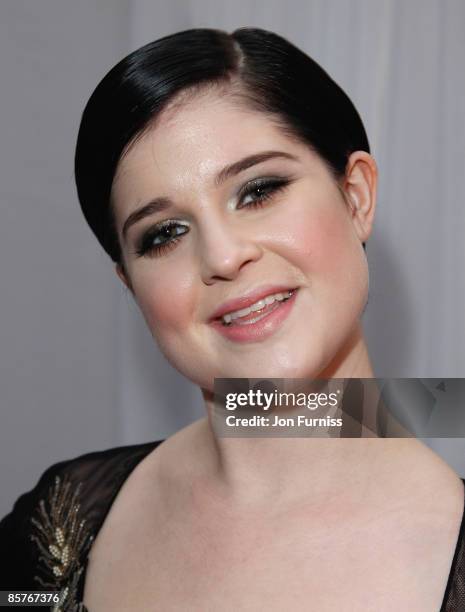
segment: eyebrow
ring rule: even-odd
[[[216,188],[232,177],[255,165],[262,163],[270,159],[279,158],[283,158],[298,161],[298,158],[284,151],[266,151],[259,153],[250,155],[221,169],[215,177],[214,182]],[[130,214],[124,223],[122,230],[123,239],[126,239],[127,232],[132,225],[147,217],[163,211],[169,208],[173,203],[171,199],[167,197],[162,196],[153,199]]]

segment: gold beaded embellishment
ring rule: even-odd
[[[30,537],[36,544],[40,552],[39,560],[42,564],[41,568],[47,577],[47,581],[36,575],[33,579],[46,589],[60,591],[60,601],[50,609],[54,612],[87,612],[83,604],[76,601],[78,582],[84,568],[80,560],[80,555],[89,548],[94,538],[87,528],[85,519],[79,517],[80,503],[77,502],[81,488],[82,482],[73,488],[73,484],[66,475],[62,478],[56,474],[54,484],[49,487],[47,500],[41,499],[37,511],[37,516],[30,519],[36,531]]]

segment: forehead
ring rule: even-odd
[[[268,150],[280,150],[302,157],[311,155],[310,148],[292,139],[280,130],[275,119],[269,115],[248,109],[230,97],[209,92],[176,103],[167,108],[141,138],[137,140],[120,161],[113,184],[112,194],[116,215],[121,208],[127,210],[136,207],[138,201],[170,192],[173,196],[194,190],[202,191],[212,187],[213,177],[221,168],[246,156]]]

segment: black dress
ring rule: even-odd
[[[103,523],[115,498],[123,484],[137,464],[164,440],[160,440],[131,446],[124,446],[86,454],[73,459],[54,464],[45,471],[34,488],[18,498],[11,512],[0,521],[0,591],[34,591],[47,590],[62,592],[62,601],[50,609],[59,612],[86,612],[86,606],[82,603],[88,554],[91,545]],[[449,576],[440,612],[465,612],[465,507]],[[46,610],[46,607],[14,607],[25,610]]]

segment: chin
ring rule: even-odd
[[[227,378],[299,378],[303,379],[313,378],[317,378],[330,360],[321,354],[310,355],[308,349],[294,349],[288,343],[282,347],[278,346],[268,348],[265,355],[261,355],[252,353],[249,359],[245,358],[241,362],[236,364],[220,376]]]

